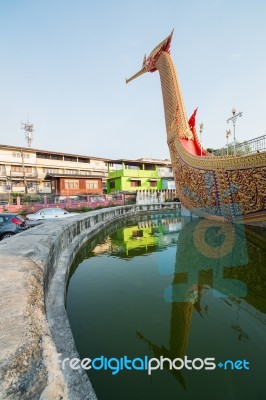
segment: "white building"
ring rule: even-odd
[[[20,147],[5,145],[0,145],[0,195],[9,194],[10,192],[47,193],[51,193],[51,182],[45,179],[46,174],[66,174],[72,176],[78,175],[101,176],[105,185],[108,173],[107,163],[112,160],[102,158],[79,155]]]

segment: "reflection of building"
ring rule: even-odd
[[[111,248],[111,242],[109,237],[107,237],[104,241],[103,243],[100,243],[95,246],[92,251],[92,252],[94,255],[98,255],[109,252]]]
[[[175,189],[171,163],[169,160],[151,160],[142,159],[138,160],[120,160],[112,161],[112,165],[117,169],[114,171],[109,171],[107,183],[107,192],[109,193],[117,191],[133,192],[137,190],[148,190]]]
[[[181,219],[177,218],[165,220],[164,221],[157,219],[146,221],[141,221],[138,225],[121,228],[111,235],[112,248],[117,254],[129,256],[134,256],[152,251],[156,251],[156,248],[169,245],[178,239],[178,234],[182,227]]]

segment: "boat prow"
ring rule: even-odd
[[[252,154],[239,157],[229,156],[230,157],[213,156],[203,149],[199,141],[193,121],[196,113],[188,120],[186,114],[181,90],[178,78],[170,53],[171,34],[152,51],[149,57],[144,59],[142,72],[133,76],[135,78],[145,72],[153,72],[157,70],[160,75],[164,107],[167,136],[167,140],[170,152],[177,193],[184,206],[198,215],[212,219],[227,220],[235,222],[266,221],[266,152]]]

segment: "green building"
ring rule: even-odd
[[[143,159],[137,160],[126,160],[116,160],[109,163],[117,169],[110,171],[108,167],[107,193],[118,192],[135,192],[138,190],[150,190],[175,189],[171,163],[169,160],[147,160]]]

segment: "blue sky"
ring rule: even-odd
[[[225,132],[230,127],[226,122],[233,106],[244,114],[236,124],[236,138],[241,141],[265,134],[266,126],[266,47],[266,2],[262,0],[159,0],[110,1],[106,0],[0,0],[0,49],[1,53],[0,74],[0,143],[21,146],[27,146],[19,123],[28,119],[36,125],[32,147],[43,149],[112,158],[169,158],[165,129],[162,98],[158,73],[146,74],[125,86],[125,79],[141,68],[144,54],[149,52],[175,28],[171,52],[180,80],[188,118],[198,106],[197,127],[203,121],[204,127],[202,139],[205,147],[221,147],[226,143]]]

